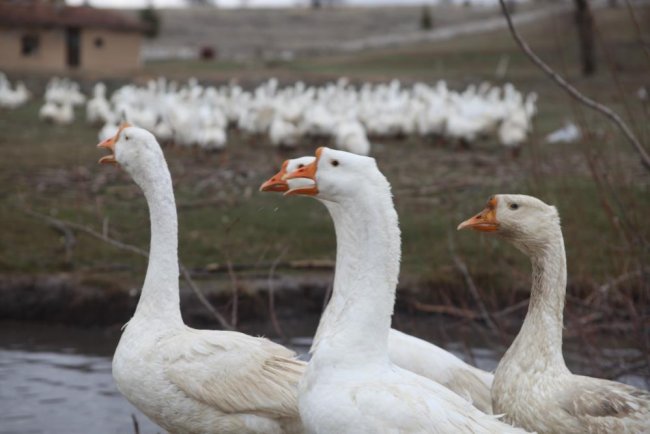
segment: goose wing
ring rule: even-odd
[[[293,351],[263,338],[256,338],[241,333],[233,332],[198,330],[189,330],[166,341],[163,346],[168,353],[164,369],[167,376],[171,382],[190,397],[227,413],[249,413],[262,414],[279,418],[297,418],[297,385],[304,372],[305,363],[296,359]]]
[[[615,423],[617,419],[622,422],[645,419],[646,427],[650,429],[650,393],[627,385],[611,381],[579,376],[575,376],[575,387],[570,387],[571,393],[565,394],[560,403],[562,409],[577,418],[585,420],[599,420],[605,423]]]
[[[351,401],[358,411],[366,426],[377,426],[379,432],[417,433],[426,432],[432,433],[487,434],[495,433],[504,434],[525,434],[524,430],[512,427],[499,421],[497,417],[482,413],[465,400],[442,386],[398,368],[401,374],[399,382],[388,382],[384,381],[368,382],[350,391]]]

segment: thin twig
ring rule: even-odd
[[[268,278],[269,312],[270,317],[272,325],[279,336],[285,341],[287,340],[286,336],[283,331],[279,323],[275,310],[274,287],[273,281],[277,265],[286,253],[287,251],[287,247],[284,247],[283,249],[275,260],[270,268]]]
[[[535,54],[527,44],[520,36],[514,26],[511,17],[504,0],[499,0],[504,15],[507,21],[511,34],[519,46],[529,58],[553,80],[562,88],[568,92],[571,96],[592,109],[601,113],[611,120],[620,130],[627,139],[633,146],[640,157],[642,163],[646,169],[650,170],[650,156],[633,132],[617,113],[608,107],[591,99],[583,94],[570,84],[561,76]]]
[[[57,221],[51,219],[47,222],[52,228],[58,231],[63,235],[64,239],[65,261],[68,264],[70,264],[72,259],[72,253],[73,249],[76,244],[76,239],[73,232],[65,225]]]
[[[444,305],[436,305],[420,302],[416,300],[410,300],[409,305],[416,310],[421,312],[442,314],[459,317],[465,319],[474,320],[480,317],[481,315],[468,309],[458,308],[454,306]]]
[[[44,220],[50,224],[54,224],[63,225],[101,240],[119,249],[126,250],[141,256],[148,258],[149,254],[144,250],[137,247],[111,238],[88,227],[76,223],[58,219],[26,209],[22,211],[31,216]],[[217,310],[212,305],[207,299],[203,293],[193,281],[187,268],[179,261],[179,269],[186,282],[206,309],[211,313],[224,329],[229,330],[233,330],[233,328]]]
[[[455,266],[463,276],[466,284],[480,311],[483,318],[490,329],[495,333],[500,334],[500,331],[492,319],[480,296],[477,288],[472,278],[466,265],[457,254],[455,248],[451,231],[448,234],[448,248]]]
[[[239,291],[238,292],[239,285],[238,280],[233,268],[230,259],[227,259],[227,263],[228,273],[230,279],[232,292],[231,318],[231,324],[236,328],[238,321],[238,313]]]
[[[497,317],[506,316],[514,312],[528,307],[529,303],[529,299],[528,298],[526,299],[521,301],[513,305],[507,307],[501,310],[496,312],[492,312],[492,317]]]
[[[275,264],[276,269],[309,270],[330,270],[334,268],[334,261],[328,260],[315,259],[313,260],[298,260],[275,262],[260,261],[253,263],[230,263],[230,267],[226,264],[216,263],[210,263],[201,268],[193,268],[191,273],[200,275],[205,274],[228,273],[230,269],[236,272],[267,269]]]
[[[650,269],[639,269],[634,271],[623,274],[615,278],[600,286],[597,290],[601,293],[608,293],[612,289],[618,287],[622,283],[633,278],[641,276],[645,273],[650,272]]]
[[[636,32],[637,39],[645,53],[647,59],[650,61],[650,50],[647,43],[643,39],[643,35],[633,7],[630,0],[625,0],[629,15],[634,25]]]
[[[139,424],[135,415],[135,414],[132,413],[131,416],[133,425],[134,433],[135,434],[140,434]]]

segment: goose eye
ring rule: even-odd
[[[298,170],[299,169],[304,167],[304,164],[299,164],[298,166]]]
[[[338,160],[331,160],[331,165],[335,167],[339,165],[339,164]]]
[[[517,203],[513,203],[509,205],[509,208],[512,210],[516,210],[520,207],[519,206]]]
[[[128,135],[123,136],[126,138],[124,139],[128,141],[130,139]]]

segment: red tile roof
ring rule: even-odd
[[[144,26],[134,19],[114,11],[89,7],[78,7],[62,6],[40,3],[13,3],[0,1],[0,26],[39,27],[84,27],[103,28],[121,31],[144,31]]]

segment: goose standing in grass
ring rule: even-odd
[[[106,86],[102,81],[95,84],[93,91],[93,98],[86,103],[86,119],[88,123],[99,125],[107,123],[113,116],[108,100],[106,98]]]
[[[441,384],[469,401],[480,410],[486,413],[492,413],[492,408],[490,390],[493,379],[492,374],[469,365],[451,353],[431,343],[391,328],[388,337],[388,354],[391,361],[402,368],[420,375]],[[260,186],[260,191],[286,192],[291,189],[306,188],[315,185],[313,180],[301,178],[285,180],[286,176],[301,168],[314,162],[316,157],[307,156],[284,161],[280,171]],[[339,293],[335,293],[329,301],[322,317],[330,317],[332,313],[340,310],[339,305],[345,301]],[[344,264],[337,260],[335,274],[339,273],[338,268]],[[315,340],[319,339],[318,335]]]
[[[528,312],[518,335],[500,362],[496,371],[492,392],[494,411],[505,415],[505,420],[523,428],[549,434],[580,433],[650,433],[650,393],[617,382],[571,374],[566,365],[562,353],[563,312],[566,288],[566,258],[559,216],[556,208],[530,196],[501,194],[492,197],[482,212],[460,224],[458,229],[469,228],[479,231],[495,233],[511,243],[530,258],[533,268],[532,287]]]
[[[4,73],[0,72],[0,108],[15,109],[23,105],[30,99],[31,95],[24,83],[22,81],[18,81],[15,86],[15,89],[12,89],[11,84]]]
[[[116,163],[126,170],[143,191],[149,207],[151,224],[151,241],[148,268],[135,314],[126,325],[113,359],[113,374],[119,390],[128,400],[162,428],[174,433],[270,433],[303,432],[297,411],[296,388],[304,369],[304,363],[295,359],[293,351],[262,338],[255,338],[238,332],[198,330],[187,327],[181,318],[179,294],[179,269],[177,253],[177,216],[170,174],[162,151],[154,136],[145,130],[126,125],[121,127],[115,136],[97,145],[112,152],[101,159],[100,163]]]
[[[46,102],[39,111],[39,118],[48,122],[51,122],[57,125],[68,125],[74,122],[74,113],[73,106],[69,101],[65,101],[61,104],[54,102]]]
[[[300,383],[298,400],[300,415],[306,430],[311,433],[421,433],[425,432],[448,433],[519,433],[524,432],[500,422],[494,417],[482,413],[465,400],[439,384],[398,367],[389,361],[388,340],[400,262],[401,245],[397,214],[394,208],[389,183],[378,169],[374,159],[328,148],[319,148],[314,162],[287,175],[286,179],[306,178],[313,181],[312,185],[289,189],[287,195],[304,195],[316,197],[325,203],[334,221],[337,240],[337,268],[334,280],[333,296],[341,299],[321,319],[312,351],[312,358]]]

